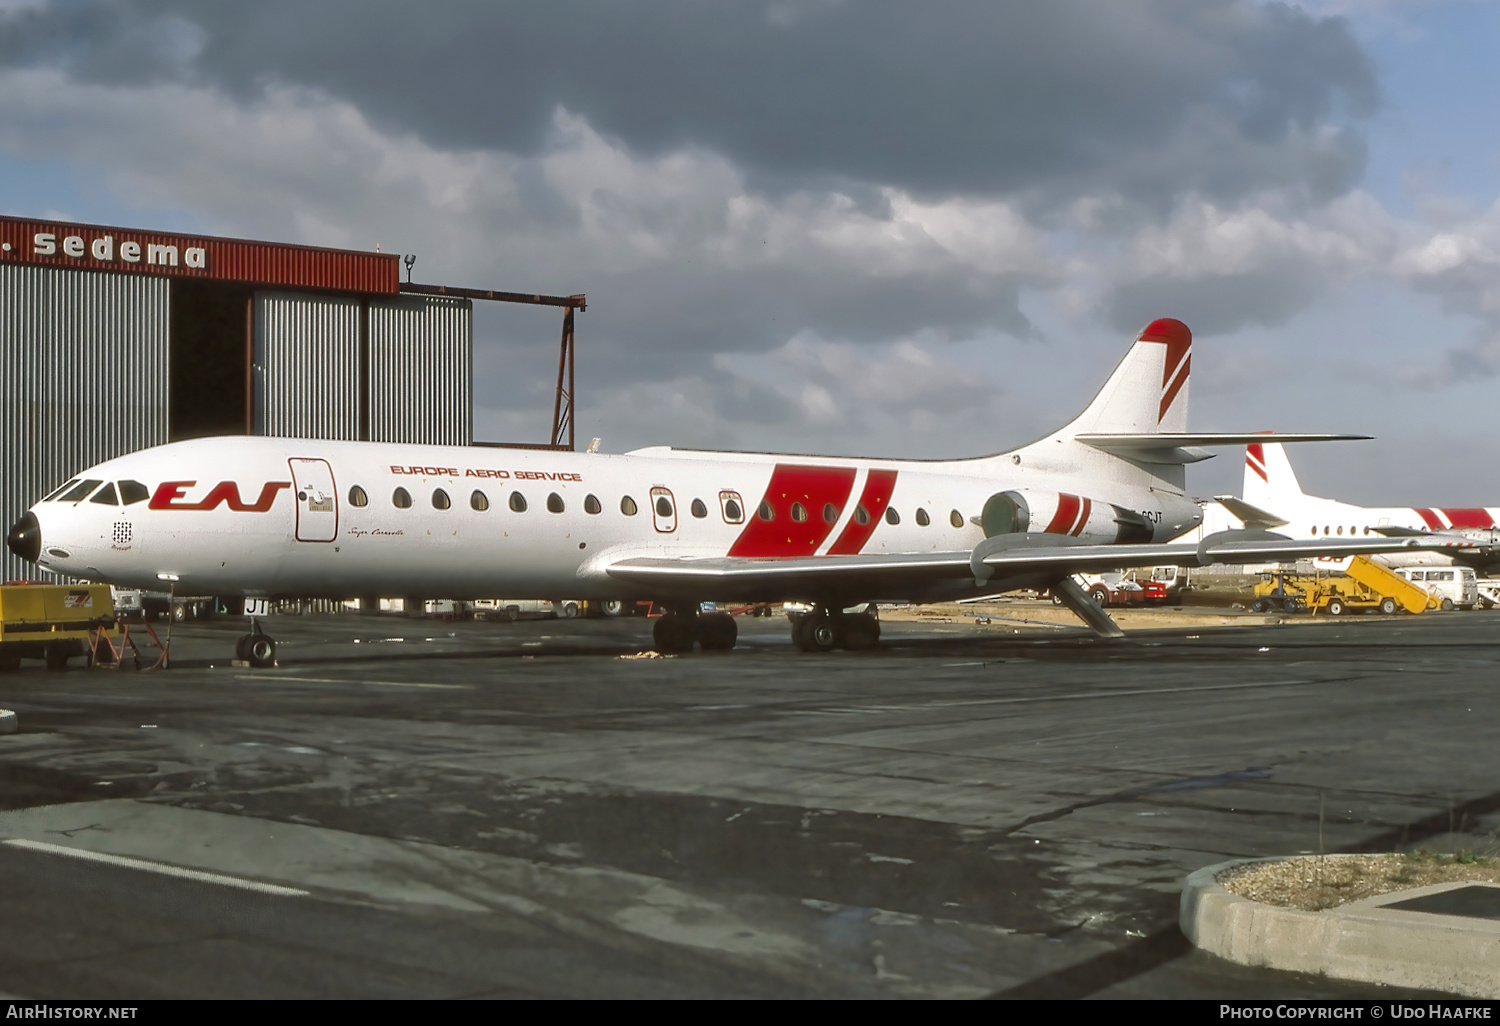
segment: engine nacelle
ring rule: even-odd
[[[1108,503],[1068,493],[1058,493],[1029,490],[1012,490],[991,495],[982,509],[981,522],[986,537],[1016,533],[1041,533],[1070,536],[1094,544],[1131,544],[1152,542],[1154,535],[1154,525],[1139,513]]]

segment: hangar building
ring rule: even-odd
[[[148,446],[209,435],[250,434],[462,445],[472,444],[473,406],[472,297],[566,305],[563,347],[571,393],[571,316],[584,297],[526,297],[400,282],[401,256],[0,216],[0,514],[8,524],[39,497],[85,466]],[[29,567],[6,551],[2,580],[24,577]],[[553,443],[561,442],[556,413]],[[567,435],[571,448],[571,394]]]

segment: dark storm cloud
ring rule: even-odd
[[[1182,320],[1199,336],[1227,334],[1249,326],[1281,327],[1307,306],[1324,286],[1314,267],[1287,268],[1189,280],[1156,278],[1121,286],[1111,298],[1108,308],[1109,323],[1122,333],[1136,331],[1157,317],[1169,315]]]
[[[379,125],[416,132],[436,146],[536,152],[562,106],[645,155],[693,144],[716,150],[769,182],[827,177],[892,184],[923,194],[1011,194],[1049,202],[1109,190],[1159,206],[1185,189],[1227,201],[1270,187],[1297,185],[1317,199],[1343,191],[1362,170],[1363,148],[1347,122],[1372,110],[1376,91],[1367,60],[1341,20],[1317,19],[1290,7],[1232,0],[1059,0],[999,4],[952,0],[718,0],[399,3],[375,0],[233,2],[128,0],[111,4],[66,4],[0,21],[0,58],[11,63],[63,63],[76,75],[112,82],[180,76],[249,97],[271,81],[311,86],[352,102]]]

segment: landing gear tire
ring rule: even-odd
[[[694,624],[691,619],[675,613],[669,613],[658,619],[653,629],[653,636],[656,650],[663,654],[681,654],[691,652],[695,638]]]
[[[830,618],[826,613],[820,611],[804,617],[795,624],[793,632],[794,643],[801,651],[822,653],[830,651],[837,645],[838,637]]]
[[[851,651],[866,651],[875,648],[880,638],[880,627],[878,619],[870,613],[860,613],[842,617],[841,630],[838,631],[841,646]]]
[[[1398,607],[1396,601],[1392,598],[1388,597],[1382,599],[1379,605],[1379,610],[1382,615],[1394,615],[1397,611]]]
[[[67,645],[63,643],[51,643],[46,646],[45,653],[45,661],[47,670],[57,672],[66,670],[70,654]]]
[[[736,644],[738,630],[736,622],[730,614],[721,612],[703,614],[699,616],[696,631],[697,640],[703,652],[726,652],[732,650]]]
[[[245,659],[252,667],[265,668],[273,666],[276,660],[276,646],[274,640],[265,634],[250,634],[241,639]]]

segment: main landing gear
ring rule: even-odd
[[[734,648],[737,640],[738,629],[732,615],[722,612],[700,613],[695,605],[687,610],[672,609],[657,620],[653,631],[656,650],[663,654],[690,653],[695,641],[704,652],[726,652]]]
[[[251,633],[243,636],[236,642],[236,658],[248,663],[251,667],[264,668],[274,666],[276,661],[276,646],[273,639],[262,632],[257,620],[251,619]]]
[[[794,621],[792,633],[793,640],[798,649],[805,652],[827,652],[837,648],[859,651],[875,648],[880,636],[880,624],[873,610],[854,614],[820,605],[812,611]]]

